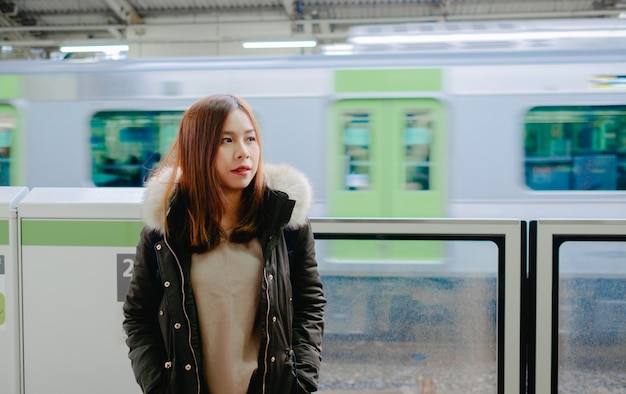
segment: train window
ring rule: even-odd
[[[626,190],[626,106],[555,106],[553,107],[535,107],[525,114],[525,176],[527,186],[535,190]]]
[[[95,113],[91,120],[92,179],[95,186],[114,186],[133,187],[142,186],[152,168],[159,162],[161,157],[169,148],[176,134],[184,111],[106,111]]]
[[[344,113],[343,127],[344,129],[343,137],[345,160],[345,190],[369,190],[371,178],[370,143],[370,123],[371,119],[369,113]]]
[[[11,142],[13,132],[16,126],[16,119],[13,113],[11,113],[13,107],[9,107],[7,112],[5,112],[3,106],[0,105],[0,186],[9,186],[11,181],[10,174],[10,164]]]
[[[431,111],[418,111],[405,114],[404,125],[405,165],[404,185],[406,190],[430,190],[430,153],[432,133],[432,117]]]

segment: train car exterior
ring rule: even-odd
[[[623,204],[626,145],[623,69],[624,61],[619,55],[569,56],[546,56],[523,58],[495,55],[480,60],[463,57],[429,60],[407,55],[365,55],[343,58],[236,60],[173,60],[93,64],[34,63],[2,64],[1,130],[2,178],[4,184],[34,186],[140,186],[146,171],[171,142],[183,110],[197,98],[213,92],[232,92],[246,97],[257,111],[264,133],[268,162],[287,162],[304,170],[314,183],[320,215],[415,217],[566,217],[570,216],[613,217],[626,215]],[[584,211],[572,207],[582,202]]]

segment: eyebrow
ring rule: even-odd
[[[239,134],[233,131],[224,130],[222,133],[223,134],[233,135],[234,134]],[[254,129],[249,129],[244,131],[244,134],[256,133],[256,130]]]

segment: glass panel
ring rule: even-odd
[[[404,165],[405,170],[404,185],[405,190],[430,190],[430,158],[432,135],[432,115],[431,111],[418,111],[405,114],[404,125],[405,160]]]
[[[349,114],[345,113],[343,117],[345,170],[345,190],[369,190],[371,179],[371,164],[370,151],[371,121],[370,114],[366,113],[357,113]]]
[[[160,161],[161,155],[166,152],[176,135],[183,113],[182,111],[117,111],[113,112],[99,112],[92,117],[91,126],[92,178],[95,186],[123,186],[127,187],[142,186],[153,167]]]
[[[525,159],[526,184],[533,190],[626,190],[626,106],[556,106],[532,108],[525,116]]]
[[[572,242],[564,242],[559,249],[559,280],[558,331],[558,393],[625,393],[626,347],[626,242]]]
[[[10,186],[10,154],[12,133],[16,126],[16,120],[13,114],[4,112],[0,112],[0,186]]]
[[[324,357],[320,373],[320,393],[430,393],[465,394],[469,391],[484,394],[497,393],[497,328],[497,279],[498,251],[496,245],[486,241],[440,242],[447,253],[438,261],[422,262],[417,255],[413,261],[400,262],[393,259],[364,262],[356,259],[351,263],[326,260],[325,255],[329,241],[316,240],[316,245],[325,294],[328,301],[325,314]],[[409,244],[418,253],[425,241],[383,241],[390,243],[388,250],[394,250],[394,244]],[[369,243],[380,241],[360,240],[366,249]]]

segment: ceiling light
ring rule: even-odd
[[[570,31],[548,31],[526,32],[519,32],[503,34],[491,33],[448,34],[432,35],[402,35],[398,34],[392,35],[364,36],[350,37],[349,41],[354,44],[368,45],[375,44],[406,44],[429,43],[457,42],[462,41],[466,42],[471,41],[476,42],[495,41],[509,39],[529,40],[544,39],[579,38],[605,38],[626,37],[626,30],[615,30],[592,30]]]
[[[128,45],[84,45],[80,46],[61,46],[60,51],[64,53],[94,52],[117,53],[121,52],[128,51],[129,47]]]
[[[323,45],[321,49],[322,54],[327,55],[348,55],[353,54],[354,50],[354,46],[350,44],[344,43],[337,43],[333,44]]]
[[[243,48],[250,49],[280,48],[300,48],[315,47],[318,43],[314,40],[304,40],[296,41],[290,40],[292,41],[253,41],[243,42]]]

